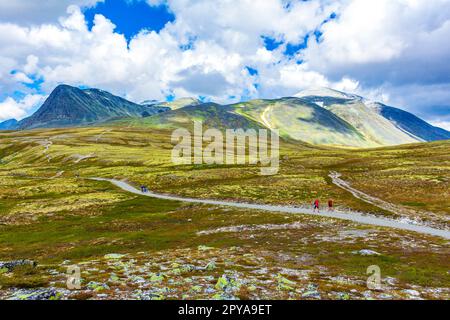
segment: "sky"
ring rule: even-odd
[[[19,120],[33,113],[57,85],[63,83],[75,86],[100,88],[138,103],[145,100],[165,100],[190,96],[220,103],[229,103],[257,98],[276,98],[293,95],[309,87],[328,87],[359,95],[409,111],[432,123],[450,129],[450,0],[211,0],[0,0],[0,121],[15,118]]]

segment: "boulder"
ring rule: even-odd
[[[28,260],[14,260],[16,261],[2,262],[0,260],[0,270],[4,270],[6,269],[9,271],[7,272],[12,272],[16,267],[21,266],[30,265],[28,266],[36,267],[37,265],[38,264],[34,261]]]

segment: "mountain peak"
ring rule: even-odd
[[[139,117],[153,115],[166,109],[139,105],[100,89],[81,89],[67,85],[61,84],[56,87],[41,107],[31,116],[19,122],[18,129],[28,129],[48,127],[61,127],[85,125],[108,121],[115,118],[126,117]]]
[[[15,119],[11,119],[1,122],[0,123],[0,130],[12,130],[16,128],[18,121]]]
[[[340,99],[346,99],[350,100],[355,99],[360,99],[362,98],[356,95],[346,93],[326,87],[313,87],[302,91],[293,96],[296,97],[300,98],[307,97],[324,97]]]

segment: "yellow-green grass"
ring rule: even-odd
[[[324,267],[329,274],[356,276],[364,279],[367,265],[379,264],[384,276],[392,276],[407,284],[449,287],[447,271],[448,245],[441,239],[377,228],[375,238],[333,239],[342,230],[364,230],[368,227],[315,217],[295,216],[246,210],[215,208],[154,199],[129,194],[109,184],[85,179],[89,177],[127,178],[134,185],[144,184],[154,191],[197,197],[240,200],[253,202],[304,205],[318,198],[324,202],[331,198],[340,207],[382,215],[397,215],[360,200],[333,184],[328,176],[331,171],[337,171],[357,189],[395,204],[416,210],[421,217],[432,211],[434,221],[446,225],[450,210],[449,183],[450,162],[448,141],[368,150],[348,150],[314,147],[290,141],[282,141],[280,171],[276,176],[262,177],[258,166],[194,165],[174,166],[171,161],[170,131],[140,128],[117,127],[40,130],[0,134],[0,260],[29,258],[44,264],[58,264],[67,259],[74,261],[94,259],[112,252],[135,253],[143,251],[162,252],[205,245],[223,248],[238,246],[254,252],[265,250],[271,252],[273,265],[295,268],[295,263],[277,261],[277,252],[293,256],[310,255],[312,259],[309,268]],[[298,230],[263,231],[253,234],[254,238],[232,232],[198,236],[197,232],[231,225],[282,224],[296,221],[307,224],[306,228]],[[351,253],[369,247],[383,254],[375,257],[362,257]]]

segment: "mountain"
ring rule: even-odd
[[[164,102],[156,105],[161,106],[169,107],[171,110],[175,110],[189,106],[197,106],[202,104],[203,103],[199,100],[194,98],[190,98],[189,97],[185,98],[181,98],[170,102]]]
[[[143,115],[152,115],[162,111],[160,107],[147,106],[139,105],[117,96],[115,96],[105,91],[97,89],[81,89],[65,85],[57,86],[41,107],[30,117],[23,120],[18,123],[18,129],[25,129],[63,127],[87,125],[102,122],[121,117],[142,117]]]
[[[387,106],[380,103],[370,102],[360,96],[349,94],[326,88],[317,88],[303,91],[295,96],[315,104],[330,111],[350,124],[364,136],[366,141],[366,146],[376,146],[395,145],[409,143],[450,139],[450,132],[440,128],[436,128],[412,114],[397,108]],[[350,143],[345,145],[353,145]]]
[[[13,130],[17,127],[18,121],[14,119],[10,119],[0,123],[0,130]]]
[[[293,96],[295,97],[302,98],[308,97],[309,98],[314,97],[318,99],[325,98],[333,99],[354,100],[360,100],[363,98],[362,97],[352,94],[350,94],[338,91],[330,88],[322,87],[314,87],[302,91]]]
[[[371,103],[368,105],[372,108],[378,113],[402,130],[411,134],[425,141],[429,141],[444,140],[450,139],[450,132],[440,128],[433,126],[414,115],[403,110],[387,106],[383,104],[374,102],[376,103]]]
[[[55,89],[37,112],[30,117],[17,123],[11,122],[2,125],[6,127],[23,129],[61,127],[89,125],[106,122],[121,125],[149,126],[163,128],[192,127],[193,120],[200,120],[208,127],[223,129],[230,128],[262,128],[279,129],[280,136],[316,145],[323,145],[344,147],[367,148],[430,141],[450,139],[450,132],[434,127],[414,115],[402,110],[374,102],[370,102],[362,97],[326,88],[316,88],[305,90],[292,97],[269,100],[255,100],[229,105],[221,105],[214,103],[203,103],[193,98],[184,98],[170,102],[147,101],[142,104],[136,104],[102,90],[96,89],[81,89],[61,84]]]
[[[206,128],[215,128],[219,129],[236,128],[243,128],[247,129],[252,128],[257,129],[264,128],[264,126],[253,120],[238,114],[233,106],[226,106],[213,103],[202,103],[204,104],[190,105],[163,113],[144,119],[130,119],[129,124],[137,126],[148,126],[158,128],[180,128],[178,127],[192,128],[194,121],[202,121]]]
[[[368,146],[368,143],[360,132],[350,124],[328,110],[312,102],[306,100],[302,98],[292,97],[272,100],[255,100],[234,105],[235,112],[243,116],[251,119],[271,129],[278,129],[281,136],[287,137],[309,143],[320,145],[329,145],[363,147]]]
[[[226,106],[222,106],[215,104],[205,104],[193,105],[176,109],[160,115],[150,116],[144,125],[160,127],[170,127],[189,126],[193,120],[202,120],[207,126],[221,128],[242,128],[259,126],[279,130],[281,136],[317,145],[341,146],[363,148],[386,146],[437,140],[450,139],[450,133],[442,129],[433,127],[424,121],[405,111],[379,104],[376,105],[357,95],[349,94],[326,88],[316,88],[303,91],[293,97],[270,100],[254,100]]]

